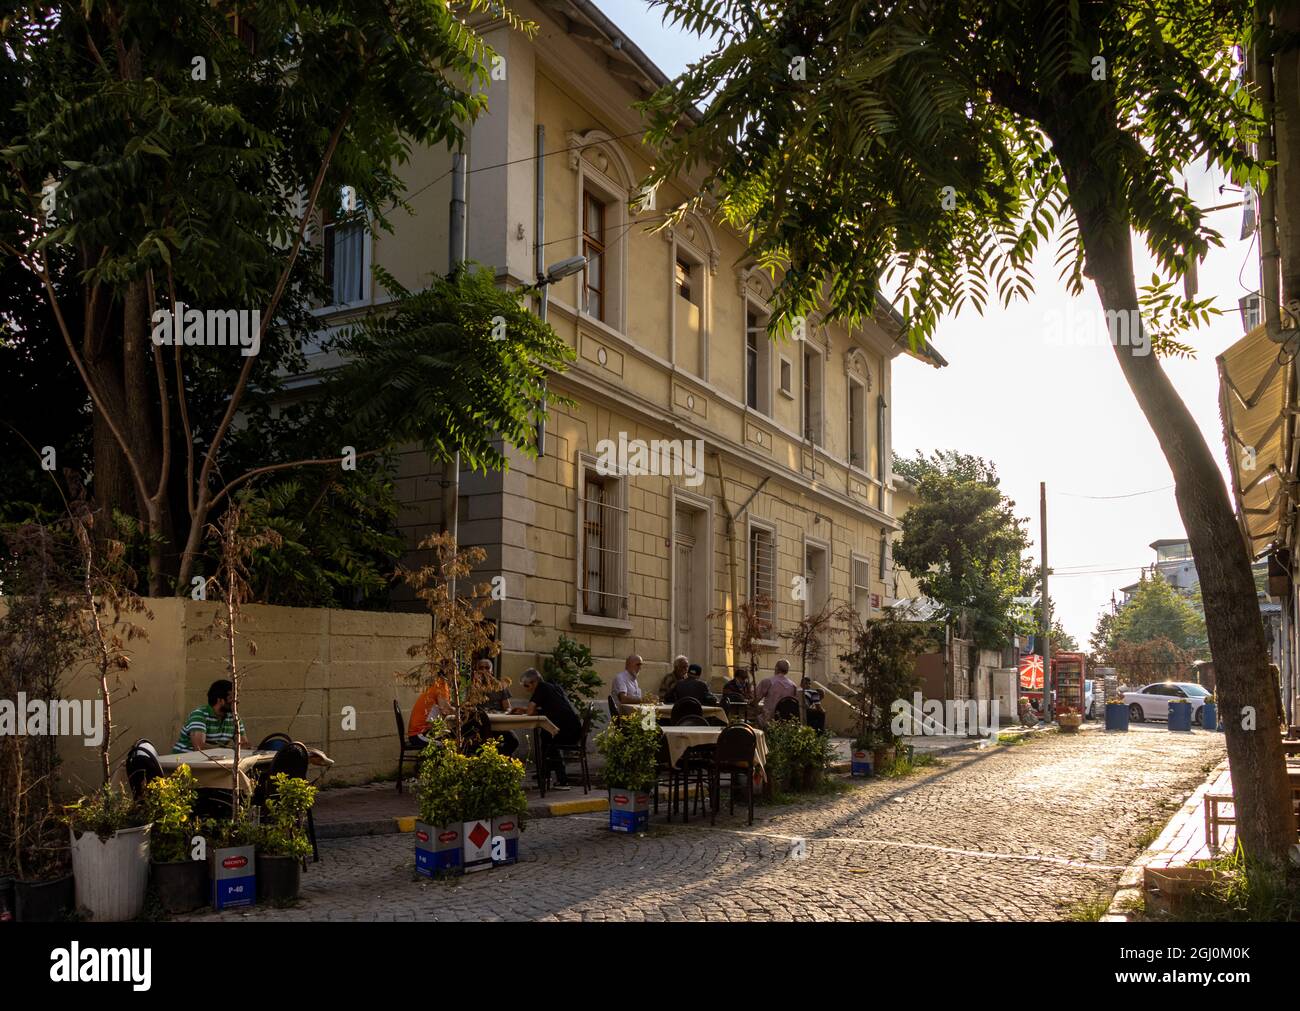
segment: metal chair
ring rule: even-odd
[[[280,748],[264,774],[260,779],[255,790],[253,802],[266,815],[266,803],[274,794],[274,785],[271,778],[282,772],[292,778],[306,780],[310,757],[306,747],[301,742],[291,741],[286,745]],[[309,807],[307,814],[307,830],[313,853],[313,862],[319,862],[319,853],[312,811]]]
[[[588,737],[593,720],[593,713],[590,706],[585,706],[579,738],[577,742],[566,744],[555,744],[553,741],[549,749],[559,756],[560,762],[579,761],[582,773],[584,795],[590,792],[590,781],[587,752]]]
[[[670,725],[684,725],[679,721],[688,716],[703,717],[703,707],[698,699],[688,697],[679,699],[674,703],[670,715]]]
[[[657,816],[659,809],[659,795],[661,786],[667,785],[669,790],[668,807],[668,820],[672,821],[672,815],[676,805],[676,781],[680,771],[672,762],[666,736],[660,731],[656,762],[656,782],[654,792],[654,812]]]
[[[148,741],[143,739],[132,746],[126,758],[126,770],[128,782],[136,799],[142,796],[147,783],[151,780],[162,776],[163,772],[153,745]]]
[[[681,717],[673,722],[672,726],[687,727],[698,727],[709,726],[708,720],[700,714],[689,714]]]
[[[273,750],[278,751],[292,743],[292,739],[287,733],[281,732],[276,732],[266,736],[258,746],[257,750]]]
[[[799,720],[799,703],[794,697],[788,697],[779,701],[774,709],[773,720]]]
[[[752,728],[748,725],[740,724],[725,728],[719,736],[714,755],[711,781],[712,823],[716,824],[717,811],[720,806],[721,776],[725,772],[729,777],[729,792],[730,814],[734,815],[734,809],[737,775],[745,778],[748,806],[748,824],[753,825],[754,798],[753,794],[755,761],[757,738]]]
[[[397,773],[397,792],[403,793],[403,768],[406,761],[412,761],[414,766],[414,774],[418,775],[422,759],[421,754],[422,748],[411,745],[409,737],[406,732],[406,725],[398,702],[394,699],[393,708],[399,743],[399,761]],[[408,752],[414,753],[408,756]]]
[[[617,704],[613,696],[611,695],[607,697],[607,702],[611,719],[617,717],[619,714]]]

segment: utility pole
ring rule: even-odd
[[[462,152],[455,152],[453,157],[449,231],[449,269],[454,275],[464,263],[467,255],[467,206],[466,193],[467,171],[467,155]],[[460,453],[456,452],[454,460],[444,465],[444,529],[451,532],[456,550],[459,550],[458,517]],[[454,601],[456,592],[454,576],[449,585],[450,596]]]
[[[1051,612],[1048,588],[1047,502],[1045,482],[1040,482],[1040,516],[1041,578],[1041,588],[1042,592],[1041,605],[1043,636],[1042,658],[1043,666],[1043,713],[1045,722],[1050,723],[1053,717],[1053,708],[1051,700]]]

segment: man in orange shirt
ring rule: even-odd
[[[408,733],[411,746],[422,748],[427,742],[427,733],[430,722],[435,718],[450,714],[452,708],[449,687],[445,679],[440,675],[423,692],[413,706],[408,724]]]

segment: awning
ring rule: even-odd
[[[1286,473],[1286,416],[1289,369],[1280,345],[1270,340],[1263,323],[1217,357],[1220,382],[1220,405],[1233,492],[1239,521],[1253,558],[1262,555],[1276,540],[1285,503]]]

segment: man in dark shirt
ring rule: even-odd
[[[536,669],[530,668],[521,675],[521,684],[524,690],[531,693],[527,715],[543,715],[558,728],[558,734],[554,735],[543,729],[539,729],[539,738],[550,767],[556,775],[556,789],[568,790],[567,775],[563,761],[554,747],[577,744],[581,734],[581,721],[562,689],[545,681]]]
[[[717,705],[717,700],[702,679],[702,667],[697,664],[691,664],[688,668],[686,678],[676,683],[665,698],[665,702],[672,703],[684,698],[693,698],[697,700],[703,705]]]

